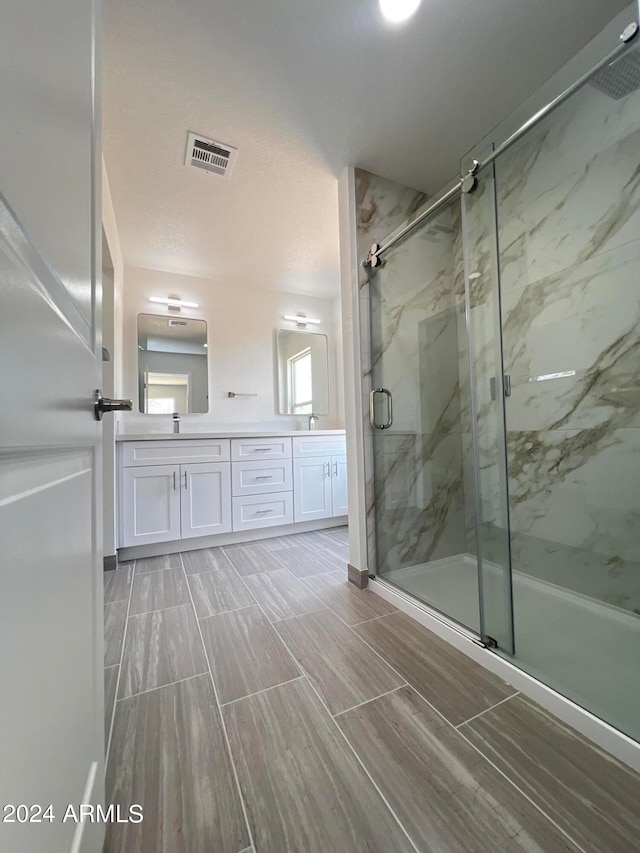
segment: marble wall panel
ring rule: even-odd
[[[459,310],[455,281],[462,276],[459,205],[446,210],[387,253],[383,267],[359,283],[362,333],[362,407],[368,411],[368,395],[372,385],[393,390],[394,426],[390,433],[374,431],[370,439],[378,484],[384,486],[376,500],[373,479],[369,477],[367,502],[370,534],[370,555],[376,547],[379,570],[418,563],[465,551],[464,482],[460,401],[459,344],[458,336]],[[371,244],[388,237],[383,228],[404,212],[390,232],[412,218],[425,200],[389,183],[356,171],[360,239],[363,257]],[[371,534],[377,525],[377,542]],[[371,434],[368,422],[363,428]]]
[[[640,294],[637,282],[640,257],[640,91],[616,102],[587,85],[496,164],[505,368],[512,378],[512,395],[507,402],[508,447],[513,569],[631,611],[640,612]]]

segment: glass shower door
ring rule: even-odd
[[[382,266],[370,271],[370,301],[372,380],[371,418],[372,424],[375,540],[377,575],[477,633],[481,633],[476,544],[474,474],[472,445],[467,427],[469,388],[460,198],[442,208],[385,253]]]

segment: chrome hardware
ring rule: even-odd
[[[263,476],[258,476],[254,479],[259,480],[265,480],[272,479],[273,475],[261,475]]]
[[[180,424],[181,418],[179,412],[174,412],[172,417],[173,423],[173,434],[179,434],[180,430]]]
[[[330,477],[330,463],[326,463],[326,472],[325,476],[328,477]],[[324,463],[323,466],[324,468]]]
[[[265,448],[254,448],[254,452],[270,452],[274,449],[272,448],[269,447]]]
[[[96,420],[100,421],[105,412],[116,411],[132,411],[132,401],[128,399],[111,399],[103,397],[100,389],[97,389],[94,394],[94,416]]]
[[[261,510],[257,510],[256,513],[257,514],[265,514],[270,513],[274,511],[273,509],[265,509]]]
[[[620,41],[623,43],[627,43],[633,40],[639,31],[639,27],[637,22],[633,21],[624,29],[620,36]]]
[[[390,390],[383,388],[373,388],[370,393],[370,422],[373,428],[382,430],[383,429],[388,429],[393,424],[392,405],[392,396]],[[375,395],[379,393],[385,395],[387,402],[387,422],[380,424],[376,422],[375,415]]]
[[[338,463],[336,462],[334,462],[334,476],[338,476]]]
[[[251,393],[231,392],[227,392],[227,394],[228,398],[245,397],[256,397],[259,395],[256,393]]]
[[[316,423],[319,419],[318,416],[313,413],[311,413],[308,417],[308,427],[310,431],[314,430],[315,428]]]
[[[379,244],[373,243],[371,247],[367,257],[363,262],[363,267],[370,267],[374,269],[381,265],[381,260],[378,254],[381,248]]]
[[[507,374],[503,374],[503,394],[505,398],[511,396],[511,377]],[[497,395],[497,377],[491,377],[489,381],[490,387],[490,397],[492,402],[495,402]]]
[[[474,191],[478,182],[475,176],[480,167],[480,161],[473,159],[466,174],[462,175],[460,181],[460,188],[462,193],[468,194]]]
[[[176,473],[177,472],[173,471],[173,489],[176,490]]]
[[[184,487],[186,491],[188,488],[187,472],[185,470],[184,475]]]

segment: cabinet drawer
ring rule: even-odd
[[[319,436],[315,437],[307,436],[293,438],[293,454],[294,458],[303,458],[315,456],[346,455],[346,441],[344,436]]]
[[[268,527],[293,523],[293,498],[291,492],[283,492],[275,494],[233,497],[233,530],[236,531],[248,529]]]
[[[224,462],[230,460],[230,439],[213,439],[199,440],[177,439],[175,440],[153,440],[138,442],[123,442],[122,447],[122,463],[124,467],[151,465],[208,462]]]
[[[233,496],[251,495],[292,490],[292,464],[290,459],[279,461],[259,461],[237,462],[232,463],[232,482]]]
[[[291,439],[287,437],[278,437],[274,438],[263,438],[231,439],[231,455],[232,461],[237,462],[261,459],[291,459]]]

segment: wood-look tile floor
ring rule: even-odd
[[[419,851],[434,853],[533,852],[629,853],[640,848],[640,777],[371,592],[347,584],[347,530],[337,529],[142,560],[105,575],[105,698],[105,736],[108,747],[107,797],[125,810],[134,803],[144,807],[142,824],[109,824],[104,851],[110,853],[328,853]]]

